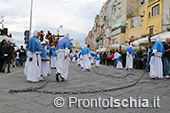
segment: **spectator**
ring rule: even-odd
[[[144,70],[146,67],[146,66],[148,55],[148,48],[146,47],[142,55],[143,58],[142,58]]]
[[[26,56],[26,52],[22,45],[21,46],[21,47],[19,55],[20,60],[19,63],[20,61],[20,66],[23,66],[24,60]]]
[[[10,70],[10,66],[12,58],[12,55],[14,48],[11,44],[11,43],[8,39],[8,43],[6,44],[2,47],[2,51],[4,56],[4,63],[2,72],[5,72],[6,65],[8,65],[8,72],[6,73],[10,73],[11,71]]]
[[[16,62],[16,58],[17,54],[16,50],[14,50],[12,56],[13,57],[12,62],[12,66],[15,67],[16,65],[15,66]]]
[[[19,64],[19,55],[20,51],[19,47],[17,51],[16,61],[16,65],[18,68]]]
[[[0,72],[4,71],[3,70],[2,67],[3,69],[4,61],[4,57],[2,51],[2,47],[6,44],[6,40],[5,39],[1,41],[3,42],[0,43]]]
[[[103,63],[105,66],[105,61],[107,57],[106,51],[105,53],[104,51],[103,58]]]
[[[169,73],[170,59],[170,46],[168,41],[168,37],[166,40],[166,43],[163,45],[164,47],[165,56],[164,54],[163,56],[164,70],[164,75],[167,79],[170,78]]]
[[[112,51],[110,51],[109,53],[108,51],[107,58],[107,65],[110,65],[111,64],[112,56]]]

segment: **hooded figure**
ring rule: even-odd
[[[49,69],[49,65],[48,65],[47,61],[43,61],[42,59],[41,66],[41,80],[43,80],[43,76],[47,76],[49,74],[49,70],[47,69]],[[46,44],[46,42],[41,42],[42,50],[41,55],[40,53],[41,58],[47,59],[47,54],[45,50]]]
[[[65,37],[59,40],[58,45],[57,44],[55,51],[56,49],[57,59],[57,70],[56,75],[56,79],[58,82],[60,77],[61,78],[63,82],[64,81],[68,78],[69,61],[69,55],[72,51],[70,39],[68,32],[66,35],[65,33]]]
[[[163,78],[163,68],[162,59],[161,59],[164,53],[164,48],[161,42],[161,38],[158,36],[156,39],[156,41],[149,53],[151,54],[150,67],[150,77],[154,79],[157,78],[155,79],[159,78]]]
[[[86,70],[89,71],[90,71],[91,66],[90,59],[91,57],[90,53],[91,53],[89,48],[87,48],[87,45],[84,45],[80,55],[80,60],[82,60],[82,64],[83,68],[82,71]]]
[[[42,48],[41,50],[41,45],[39,39],[38,39],[40,35],[40,33],[37,29],[33,34],[34,34],[29,40],[27,47],[27,57],[28,55],[25,67],[24,74],[26,75],[27,81],[34,82],[39,82],[41,73],[41,59],[40,55]]]
[[[127,50],[126,63],[126,69],[124,70],[128,70],[128,69],[132,70],[133,68],[133,59],[136,57],[134,56],[138,54],[132,49],[132,45],[131,44]]]
[[[75,63],[76,59],[77,59],[77,55],[75,54],[74,54],[72,62]]]

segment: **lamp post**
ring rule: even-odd
[[[30,23],[29,32],[30,30],[29,35],[29,39],[31,37],[31,33],[32,23],[32,12],[33,4],[33,0],[31,0],[31,4],[30,17]]]
[[[58,34],[58,40],[60,38],[59,31],[59,29],[62,29],[63,27],[61,24],[60,26],[57,30]]]

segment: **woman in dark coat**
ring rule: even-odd
[[[4,63],[4,57],[2,51],[2,47],[6,44],[6,40],[4,38],[0,44],[0,72],[2,72],[2,68]]]

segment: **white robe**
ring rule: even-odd
[[[92,68],[91,67],[91,64],[89,58],[90,57],[91,57],[90,53],[83,55],[80,56],[82,60],[82,62],[83,70],[88,69]]]
[[[48,68],[48,62],[46,61],[42,61],[41,64],[41,75],[43,76],[47,76],[49,73],[49,68],[48,70],[49,66]]]
[[[80,63],[80,59],[78,57],[77,61],[77,65],[81,64]]]
[[[27,55],[28,55],[25,67],[24,74],[26,75],[26,79],[29,81],[34,82],[39,82],[41,74],[41,61],[40,52],[33,53],[29,51],[28,50]],[[33,58],[31,62],[28,60],[31,58]]]
[[[96,60],[96,64],[95,62],[96,67],[100,67],[100,60]]]
[[[150,77],[153,78],[157,78],[155,77],[159,78],[163,78],[163,66],[161,56],[162,58],[162,53],[160,52],[155,52],[155,55],[151,57],[150,66]]]
[[[123,67],[122,62],[119,62],[118,60],[117,65],[117,69],[122,69]]]
[[[47,65],[48,70],[48,74],[51,74],[50,63],[50,61],[47,61],[47,63],[48,67]],[[50,57],[48,55],[47,58],[48,59],[50,60]]]
[[[126,62],[126,69],[131,68],[129,69],[133,69],[133,57],[134,57],[131,53],[130,55],[127,51]],[[129,55],[129,56],[128,57],[128,55]]]
[[[57,57],[55,56],[51,56],[51,68],[56,68],[57,64]]]
[[[70,51],[69,49],[64,49],[56,52],[57,56],[57,60],[58,58],[57,62],[58,66],[57,64],[57,72],[61,74],[61,78],[62,77],[65,79],[69,78],[68,77],[69,63],[69,58],[68,53],[69,55]],[[66,54],[67,56],[67,57],[65,60],[64,58]]]
[[[94,62],[95,58],[93,57],[90,58],[90,63],[93,64],[94,64]]]
[[[73,57],[73,58],[72,62],[75,63],[76,59],[76,57]]]

